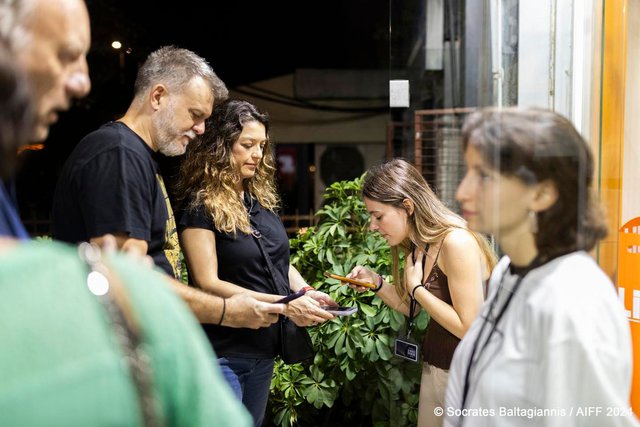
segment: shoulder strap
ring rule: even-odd
[[[443,245],[446,238],[448,234],[448,232],[444,237],[440,243],[438,247],[438,251],[437,251],[434,263],[435,266],[437,263],[438,258]]]
[[[423,275],[423,278],[422,285],[427,287],[428,290],[429,286],[428,280],[431,276],[434,270],[437,266],[437,262],[440,251],[442,247],[442,243],[444,239],[443,240],[438,247],[438,250],[435,257],[428,274],[427,275]],[[426,264],[426,259],[427,255],[430,245],[427,245],[426,249],[425,247],[425,252],[423,256],[423,266],[427,265]]]
[[[262,242],[262,234],[258,229],[254,220],[253,217],[250,217],[251,233],[258,245],[260,251],[265,261],[270,278],[271,285],[273,290],[275,294],[280,295],[287,295],[290,293],[288,289],[283,289],[284,293],[278,290],[277,282],[275,274],[275,269],[272,262],[270,257],[267,252]]]
[[[422,259],[422,262],[423,266],[425,265],[427,257],[427,254],[429,250],[430,246],[428,243],[425,247]]]

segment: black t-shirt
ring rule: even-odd
[[[275,294],[265,261],[253,236],[239,231],[236,236],[216,230],[211,216],[207,214],[204,206],[200,205],[194,210],[182,210],[179,220],[180,231],[186,228],[201,228],[214,232],[215,237],[219,278],[250,290],[264,293]],[[274,358],[279,352],[279,327],[277,323],[269,327],[256,330],[240,328],[232,328],[207,324],[203,324],[204,330],[212,344],[217,355],[221,357]],[[283,287],[289,288],[288,272],[289,268],[289,244],[286,231],[279,217],[274,213],[265,209],[254,199],[250,205],[250,212],[256,227],[262,234],[262,242],[273,263],[278,282]]]
[[[144,240],[148,243],[148,253],[153,259],[155,264],[171,276],[179,277],[180,271],[179,256],[180,252],[175,221],[163,181],[158,169],[157,154],[136,134],[122,122],[112,122],[104,125],[81,140],[65,163],[56,188],[53,206],[53,237],[73,244],[109,233],[123,233],[132,238]]]

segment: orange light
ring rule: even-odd
[[[24,151],[39,151],[43,149],[44,149],[44,144],[29,144],[31,145],[26,145],[18,148],[18,154],[20,154]]]

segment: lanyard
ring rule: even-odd
[[[479,333],[473,345],[471,355],[466,369],[461,409],[464,409],[466,404],[470,387],[470,375],[472,370],[479,360],[497,328],[498,324],[508,308],[514,296],[519,289],[522,281],[532,269],[528,270],[526,274],[518,277],[508,298],[495,318],[495,321],[486,339],[478,352],[478,345],[481,339],[483,333],[488,322],[488,319],[495,307],[506,276],[510,266],[507,267],[500,281],[496,295],[492,301]],[[534,266],[538,264],[537,257],[529,266]],[[460,419],[460,423],[462,422],[463,414]],[[477,351],[479,356],[475,356]]]
[[[415,317],[417,305],[417,301],[410,296],[409,314],[407,332],[407,338],[409,338],[412,330],[413,325],[413,321]],[[425,250],[422,261],[423,266],[424,265],[426,258],[427,253],[429,249],[429,245],[427,243]],[[414,258],[415,250],[411,254],[412,258]]]
[[[407,338],[409,338],[412,330],[413,325],[413,321],[414,319],[417,306],[417,301],[412,298],[410,298],[409,316],[408,321],[407,334]]]

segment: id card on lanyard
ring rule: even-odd
[[[394,354],[398,357],[417,363],[420,359],[419,345],[415,341],[411,339],[411,333],[418,303],[411,295],[410,297],[410,306],[408,323],[406,337],[396,337],[394,343]],[[423,258],[423,265],[424,265],[429,248],[427,244]],[[434,266],[437,259],[437,254],[434,262]],[[411,256],[414,257],[414,251]],[[433,264],[430,268],[433,269]]]
[[[412,362],[418,362],[420,358],[419,349],[419,345],[411,339],[411,335],[415,313],[417,305],[417,301],[412,298],[410,304],[410,310],[408,323],[406,337],[396,337],[394,341],[394,353],[396,356]]]

